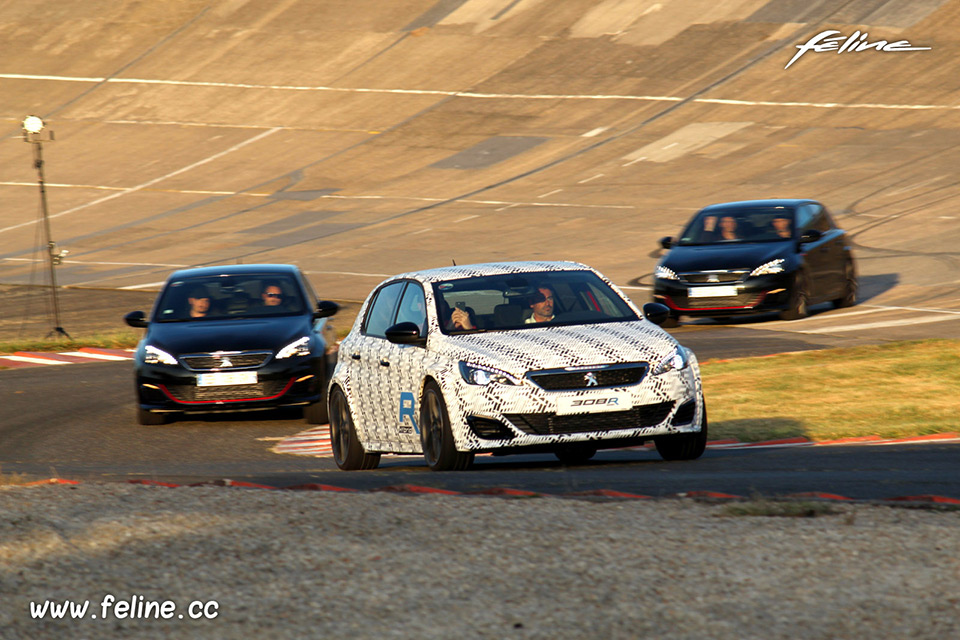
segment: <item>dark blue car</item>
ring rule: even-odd
[[[677,238],[667,237],[660,241],[662,247],[670,250],[655,267],[653,299],[669,307],[671,318],[664,326],[675,325],[681,315],[719,317],[777,311],[782,319],[790,320],[806,317],[810,305],[830,300],[837,307],[853,306],[857,299],[858,281],[854,257],[847,234],[837,227],[826,208],[819,202],[803,199],[771,199],[713,204],[699,211]]]
[[[134,355],[139,424],[161,424],[180,412],[244,411],[287,406],[303,406],[306,420],[317,425],[327,421],[326,388],[336,360],[336,335],[326,319],[338,311],[337,303],[318,300],[299,269],[289,264],[215,266],[182,270],[172,273],[158,296],[149,320],[142,310],[125,315],[126,324],[147,330]]]

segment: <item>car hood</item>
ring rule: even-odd
[[[795,245],[792,239],[780,242],[767,242],[732,244],[677,246],[672,247],[663,261],[662,265],[676,272],[734,269],[753,269],[769,261],[779,258],[786,258],[794,249]]]
[[[236,318],[221,320],[205,320],[184,322],[150,323],[145,341],[173,355],[225,351],[267,350],[275,352],[295,340],[309,333],[309,324],[303,316],[284,316],[265,319],[248,319]]]
[[[648,321],[623,322],[570,326],[549,326],[528,329],[444,336],[438,350],[449,358],[498,369],[519,377],[532,370],[626,362],[647,361],[655,364],[671,353],[678,344],[671,335]]]

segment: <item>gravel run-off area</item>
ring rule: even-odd
[[[220,487],[166,487],[92,483],[72,486],[0,487],[0,638],[462,638],[624,638],[693,639],[960,638],[960,511],[836,502],[814,517],[740,515],[731,503],[700,502],[689,499],[608,500],[282,491]],[[84,619],[35,619],[30,609],[48,601],[81,603],[90,600]],[[110,597],[144,611],[145,602],[155,602],[150,619],[131,619]],[[160,605],[167,601],[168,619],[157,618]]]

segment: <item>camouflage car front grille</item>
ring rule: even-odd
[[[637,406],[627,411],[558,415],[550,413],[507,414],[503,416],[524,433],[535,435],[554,435],[593,432],[603,432],[624,429],[635,429],[655,426],[663,422],[674,407],[674,401]]]
[[[599,365],[595,368],[577,367],[577,371],[569,371],[564,369],[545,370],[528,372],[527,376],[530,380],[545,390],[568,390],[635,385],[644,380],[650,364],[643,362],[611,365]]]

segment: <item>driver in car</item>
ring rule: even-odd
[[[194,318],[201,317],[206,317],[210,310],[211,302],[210,295],[206,288],[202,286],[196,286],[191,290],[187,300],[189,306],[188,317]]]
[[[554,317],[554,291],[547,285],[541,285],[537,287],[538,293],[533,296],[530,304],[533,314],[525,320],[525,324],[530,324],[553,321]]]

